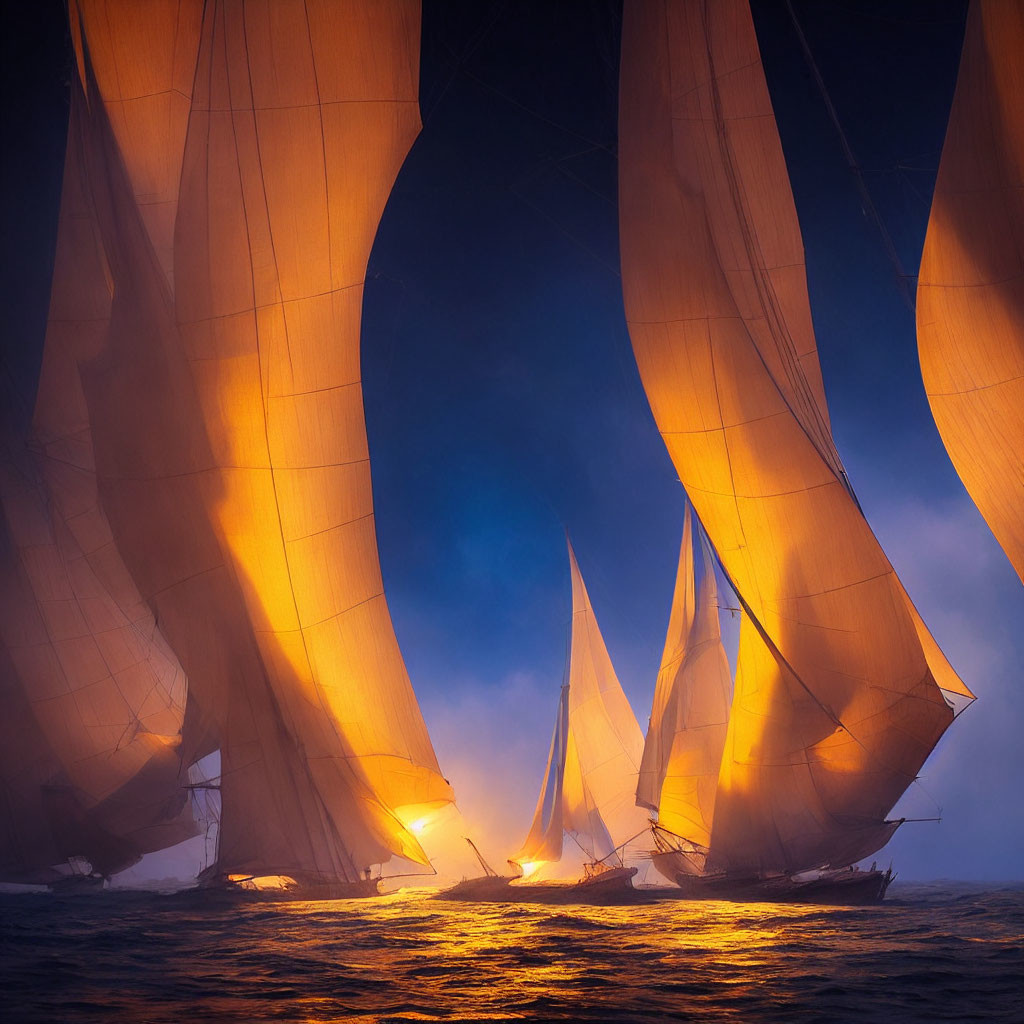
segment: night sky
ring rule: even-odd
[[[420,98],[424,127],[396,183],[369,263],[363,326],[363,373],[381,559],[396,630],[441,763],[482,846],[497,861],[512,853],[527,828],[542,773],[564,666],[570,599],[564,530],[569,531],[614,663],[642,727],[646,723],[666,627],[682,524],[682,491],[650,415],[626,332],[618,267],[615,152],[620,5],[612,0],[424,0]],[[911,297],[956,73],[966,4],[951,0],[793,0],[796,14],[897,260],[892,259],[858,189],[784,0],[757,0],[753,11],[804,236],[813,314],[836,442],[869,520],[941,646],[980,699],[949,731],[898,812],[943,822],[905,826],[884,852],[904,878],[1021,878],[1024,832],[1019,787],[1024,771],[1020,666],[1024,660],[1024,589],[959,482],[931,419],[918,368]],[[4,362],[17,394],[31,402],[42,346],[57,217],[71,61],[61,2],[6,8],[1,25],[5,154],[2,166]]]

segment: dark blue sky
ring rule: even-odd
[[[564,662],[570,588],[562,527],[568,528],[615,664],[642,726],[646,721],[667,618],[681,527],[682,493],[646,405],[625,327],[618,271],[615,165],[619,4],[608,1],[424,0],[421,96],[424,127],[398,179],[371,257],[364,314],[363,371],[382,564],[398,635],[442,762],[485,849],[498,860],[525,832],[543,768]],[[903,876],[1019,877],[1024,859],[1024,826],[1014,781],[1024,773],[1018,676],[1024,647],[1024,591],[955,477],[931,420],[917,365],[913,318],[799,45],[785,2],[754,3],[758,32],[804,234],[815,327],[837,443],[872,525],[946,652],[982,699],[950,730],[907,803],[907,813],[932,817],[941,804],[944,823],[905,827],[889,847]],[[916,272],[959,55],[965,6],[957,0],[795,0],[795,9],[876,207],[908,275]],[[61,4],[53,1],[3,33],[5,139],[18,138],[3,166],[5,358],[23,394],[30,394],[41,348],[57,209],[70,62]]]

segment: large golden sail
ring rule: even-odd
[[[1024,572],[1024,230],[1024,8],[1011,0],[972,0],[958,80],[936,184],[918,281],[917,324],[921,370],[933,416],[958,474],[1022,580]]]
[[[514,859],[519,863],[558,861],[562,852],[563,832],[568,832],[592,860],[604,860],[646,829],[648,816],[636,806],[634,798],[644,739],[611,663],[571,543],[569,553],[572,588],[572,618],[568,679],[561,691],[555,729],[533,822],[521,852]]]
[[[832,439],[807,298],[802,241],[747,0],[637,0],[627,3],[623,31],[620,103],[620,218],[624,298],[633,347],[653,413],[683,485],[744,607],[737,676],[715,803],[709,863],[732,870],[790,870],[853,862],[883,845],[894,827],[886,817],[954,716],[928,661],[949,689],[969,695],[926,633],[852,494]]]
[[[395,638],[380,579],[359,375],[359,325],[366,260],[392,181],[420,125],[417,99],[419,14],[417,3],[154,2],[75,0],[70,13],[81,75],[73,96],[72,127],[81,141],[87,192],[100,239],[96,261],[112,282],[111,316],[98,351],[80,365],[102,501],[116,545],[190,679],[185,741],[188,759],[221,749],[223,810],[218,870],[350,879],[397,853],[424,862],[425,854],[402,822],[453,799],[441,775]]]

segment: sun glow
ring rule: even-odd
[[[524,862],[520,864],[522,871],[522,876],[524,879],[529,877],[535,873],[545,862],[543,861],[534,861],[530,862]]]

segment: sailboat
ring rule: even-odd
[[[620,224],[623,291],[630,335],[645,391],[676,471],[742,609],[737,668],[707,841],[688,835],[696,876],[726,879],[725,892],[742,893],[750,880],[782,879],[787,892],[806,873],[843,871],[882,848],[902,822],[887,817],[959,710],[974,699],[930,635],[864,517],[833,441],[811,319],[799,226],[747,0],[630,0],[625,6],[620,86]]]
[[[392,182],[418,130],[419,6],[402,0],[344,5],[185,0],[71,0],[69,13],[75,56],[65,193],[83,200],[60,214],[77,246],[78,275],[54,289],[54,309],[72,288],[87,288],[98,314],[74,318],[48,337],[51,412],[68,395],[79,397],[87,429],[75,433],[76,459],[94,474],[99,524],[189,681],[179,757],[182,788],[189,768],[218,751],[221,775],[201,784],[218,789],[221,803],[218,854],[200,881],[230,891],[262,892],[260,879],[282,880],[287,893],[335,898],[378,891],[372,868],[396,857],[429,864],[415,832],[454,795],[440,771],[395,636],[380,577],[359,369],[360,315],[367,257]],[[68,433],[39,431],[43,455],[58,463]]]
[[[465,880],[442,894],[442,898],[550,902],[598,902],[628,899],[637,867],[626,864],[622,848],[648,830],[648,815],[635,806],[634,796],[643,743],[642,735],[610,660],[571,543],[568,547],[572,588],[572,619],[567,682],[561,687],[554,730],[534,817],[522,848],[509,862],[517,874],[498,875],[484,863],[485,876]],[[565,835],[585,854],[584,877],[575,883],[528,881],[543,865],[561,860]]]
[[[796,878],[784,872],[737,873],[709,867],[719,775],[727,735],[733,684],[721,632],[719,595],[714,554],[699,524],[694,528],[691,510],[687,503],[672,612],[658,678],[637,791],[637,804],[653,811],[651,860],[658,873],[678,886],[685,898],[776,902],[791,901],[854,904],[880,902],[893,876],[890,870],[849,870],[811,871]]]
[[[917,288],[917,325],[920,366],[932,414],[957,473],[1022,580],[1024,573],[1024,332],[1022,328],[1024,226],[1020,153],[1024,142],[1024,112],[1020,98],[1024,33],[1024,11],[1019,4],[985,0],[973,0],[970,7],[958,80],[932,202]]]

